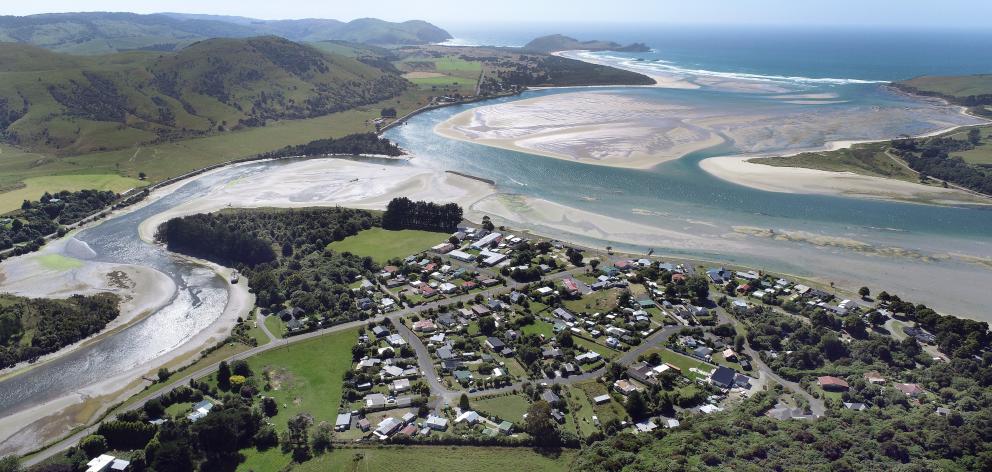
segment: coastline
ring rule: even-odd
[[[869,140],[845,140],[831,141],[818,148],[798,150],[783,154],[773,153],[711,157],[700,161],[699,167],[713,176],[732,183],[764,191],[784,193],[812,194],[892,200],[911,203],[992,205],[992,199],[962,189],[937,187],[894,179],[847,172],[838,172],[802,167],[774,166],[751,162],[751,159],[766,157],[789,157],[808,152],[825,152],[847,149],[859,144],[881,143],[890,141],[895,138]],[[977,125],[957,125],[911,136],[915,139],[931,137],[953,132],[959,129]],[[961,114],[972,118],[984,120],[988,123],[992,121],[969,113],[964,107],[956,106]]]

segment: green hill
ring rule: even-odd
[[[574,38],[558,34],[536,38],[524,46],[525,50],[541,52],[551,52],[571,50],[612,51],[639,52],[645,52],[651,50],[647,46],[641,43],[635,43],[625,46],[615,42],[609,41],[592,40],[588,41],[580,41]]]
[[[273,120],[311,118],[381,101],[400,94],[410,85],[404,79],[352,58],[324,52],[274,36],[236,39],[213,39],[194,43],[176,53],[135,52],[86,57],[57,54],[28,45],[0,44],[0,139],[22,147],[64,155],[121,148],[261,126]]]
[[[923,76],[892,83],[895,87],[908,92],[922,95],[939,97],[960,105],[971,106],[992,105],[992,74],[976,74],[978,75],[955,76]]]
[[[0,16],[0,41],[30,44],[61,52],[80,54],[103,54],[132,50],[161,51],[176,51],[194,42],[212,38],[242,38],[267,35],[277,35],[295,41],[343,40],[375,44],[420,44],[442,41],[451,37],[446,31],[423,21],[391,22],[375,19],[360,19],[345,23],[337,20],[317,19],[269,21],[237,17],[203,15],[167,14],[142,15],[130,13],[65,13],[22,16]]]

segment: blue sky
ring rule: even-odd
[[[986,0],[676,0],[494,0],[483,1],[463,0],[376,0],[372,1],[342,0],[37,0],[22,3],[9,0],[0,5],[0,14],[19,15],[47,12],[88,11],[126,11],[145,13],[166,11],[236,15],[270,19],[317,17],[347,20],[362,17],[376,17],[390,20],[425,19],[443,26],[461,23],[496,22],[619,22],[694,24],[728,24],[761,25],[772,24],[858,26],[867,25],[945,28],[950,27],[987,27],[992,16],[992,1]]]

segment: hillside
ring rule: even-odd
[[[261,126],[272,120],[312,118],[384,100],[402,93],[409,85],[404,79],[349,57],[322,52],[275,36],[238,39],[213,39],[192,44],[177,53],[158,54],[133,52],[91,57],[70,56],[48,52],[32,46],[7,44],[0,46],[0,135],[11,143],[39,151],[52,152],[63,155],[126,147]]]
[[[977,75],[955,76],[923,76],[901,81],[893,82],[893,86],[906,92],[926,96],[932,96],[941,98],[955,104],[975,108],[971,111],[988,116],[992,114],[988,108],[992,103],[992,74],[979,74]]]
[[[23,16],[0,16],[0,42],[15,42],[34,45],[55,51],[78,54],[104,54],[129,50],[176,51],[194,42],[212,38],[242,38],[266,35],[277,35],[295,41],[343,40],[374,44],[420,44],[442,41],[451,37],[446,31],[423,21],[411,21],[396,23],[375,19],[360,19],[345,23],[337,20],[317,19],[267,21],[238,17],[174,14],[143,15],[128,13],[66,13]]]
[[[642,43],[635,43],[625,46],[615,42],[598,40],[580,41],[574,38],[558,34],[536,38],[525,45],[524,49],[530,51],[543,52],[547,53],[551,52],[571,50],[610,51],[633,52],[643,52],[650,51],[649,47]]]

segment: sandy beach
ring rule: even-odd
[[[700,167],[716,177],[738,184],[765,191],[773,192],[836,195],[927,203],[989,203],[987,199],[982,199],[956,189],[864,175],[848,172],[836,172],[805,168],[772,166],[748,162],[754,157],[740,156],[726,156],[706,159],[700,162]]]

